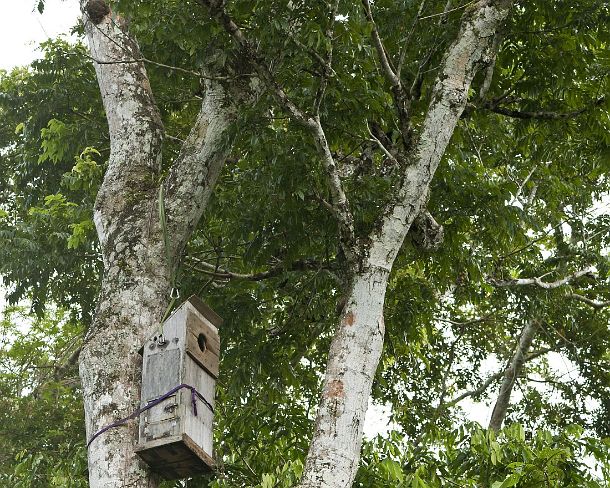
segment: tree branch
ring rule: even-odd
[[[164,130],[160,114],[152,93],[144,62],[140,61],[122,64],[104,64],[104,62],[127,58],[137,60],[142,58],[138,44],[129,35],[126,24],[112,12],[104,1],[81,0],[81,9],[90,50],[90,57],[97,61],[93,63],[96,72],[107,120],[111,148],[106,172],[94,205],[94,220],[101,247],[105,265],[119,255],[110,248],[120,240],[131,241],[131,236],[126,236],[127,228],[122,225],[124,220],[142,223],[146,222],[161,167],[161,152]],[[126,199],[121,196],[136,193],[140,196],[136,199]],[[126,248],[121,253],[132,253],[132,247]]]
[[[251,104],[255,101],[259,93],[254,84],[250,85],[235,82],[228,84],[219,82],[210,78],[205,81],[204,95],[198,116],[189,134],[183,143],[164,183],[165,187],[164,195],[168,233],[173,237],[170,241],[170,256],[177,258],[186,242],[185,236],[190,235],[200,218],[208,202],[220,173],[226,161],[232,146],[232,133],[230,129],[237,119],[238,107]]]
[[[450,13],[463,9],[464,9],[473,4],[478,0],[473,0],[471,1],[454,8],[449,8],[445,7],[444,11],[435,14],[431,14],[423,17],[420,17],[420,20],[424,20],[437,17],[443,17]],[[446,5],[450,5],[449,1]]]
[[[439,248],[443,242],[444,238],[444,229],[442,225],[437,222],[430,212],[426,209],[424,209],[413,222],[408,234],[415,246],[426,251],[435,250]]]
[[[366,19],[372,26],[371,34],[373,41],[382,69],[382,73],[390,85],[392,97],[399,117],[401,133],[405,149],[410,145],[411,131],[409,112],[410,102],[408,94],[404,89],[397,71],[393,67],[374,20],[369,0],[362,0]]]
[[[327,66],[327,60],[323,58],[321,54],[314,49],[308,46],[299,40],[292,32],[288,31],[284,31],[288,38],[298,47],[304,51],[309,53],[312,58],[317,62],[322,69],[325,69]],[[334,71],[330,72],[334,74]]]
[[[489,386],[499,379],[505,374],[505,370],[500,370],[489,377],[484,382],[475,389],[464,392],[446,403],[444,408],[448,408],[456,404],[469,397],[475,397],[485,392]],[[525,362],[530,361],[546,354],[555,349],[547,348],[525,355]]]
[[[569,293],[568,297],[584,303],[596,309],[601,309],[610,306],[610,300],[604,301],[600,301],[592,299],[576,293]]]
[[[576,117],[592,109],[601,105],[605,101],[605,97],[600,97],[590,105],[577,110],[567,112],[545,111],[522,111],[500,106],[493,103],[488,103],[482,106],[484,108],[495,113],[513,118],[523,119],[554,120],[562,120]]]
[[[594,275],[595,269],[592,265],[562,278],[552,282],[546,282],[541,279],[544,277],[527,278],[507,280],[497,280],[490,278],[488,282],[496,286],[500,287],[523,286],[534,285],[544,289],[554,289],[568,284],[572,281],[586,275]]]
[[[325,35],[329,42],[330,46],[327,54],[327,58],[323,66],[323,72],[321,77],[314,104],[314,114],[318,115],[320,111],[320,106],[324,97],[329,78],[333,72],[332,68],[333,50],[333,40],[332,40],[334,29],[335,19],[337,15],[339,1],[335,0],[331,8],[329,25],[326,30]]]
[[[377,225],[369,255],[369,261],[376,266],[387,267],[388,263],[392,263],[414,220],[421,211],[431,181],[449,142],[455,127],[466,105],[471,84],[483,60],[489,58],[493,53],[496,32],[507,16],[512,6],[512,1],[502,0],[495,2],[482,2],[465,13],[456,39],[449,47],[443,59],[440,72],[435,81],[430,100],[430,104],[420,130],[418,140],[404,158],[412,164],[406,165],[395,196],[389,201]]]
[[[521,332],[518,345],[514,354],[502,374],[504,378],[496,401],[492,413],[489,425],[489,428],[499,432],[505,418],[510,401],[510,397],[518,376],[521,374],[522,367],[526,361],[526,355],[536,335],[538,324],[537,320],[529,320]]]
[[[333,158],[323,129],[321,125],[319,114],[310,115],[303,111],[295,105],[275,79],[266,62],[256,51],[241,29],[236,24],[225,10],[224,3],[218,0],[197,0],[202,5],[208,8],[211,14],[234,40],[241,49],[247,61],[251,63],[263,82],[272,93],[277,101],[290,115],[293,119],[311,132],[322,157],[322,162],[327,174],[332,198],[331,203],[334,208],[339,224],[342,246],[348,260],[355,261],[359,253],[357,249],[352,215],[347,197],[343,188],[336,163]]]
[[[371,24],[372,28],[371,34],[382,68],[384,75],[390,83],[392,87],[402,85],[392,65],[384,45],[379,34],[376,24],[373,17],[369,0],[362,0],[362,2],[367,20]]]
[[[244,60],[250,62],[264,83],[272,92],[278,101],[294,120],[311,129],[315,128],[315,120],[295,105],[272,75],[271,71],[266,62],[261,58],[252,44],[248,40],[243,32],[232,19],[226,11],[224,1],[220,0],[196,0],[203,6],[209,9],[210,13],[233,39],[243,52]]]
[[[381,150],[388,159],[397,167],[401,166],[400,165],[397,159],[381,141],[372,131],[367,121],[367,127],[369,134],[372,138],[370,141],[376,144]]]
[[[405,61],[408,43],[415,30],[418,21],[424,8],[426,0],[422,0],[418,9],[417,13],[412,22],[409,31],[405,37],[405,38],[401,40],[402,46],[399,53],[399,59],[398,64],[396,70],[396,75],[400,81],[402,69]]]
[[[516,193],[509,203],[509,205],[512,205],[518,201],[525,186],[531,178],[538,166],[534,165],[526,177],[519,186]]]
[[[287,265],[282,263],[265,271],[245,274],[233,272],[193,257],[188,258],[205,269],[193,267],[194,270],[211,276],[229,281],[235,280],[256,281],[260,281],[278,276],[287,271],[301,271],[323,269],[331,269],[327,266],[324,266],[318,261],[308,259],[296,261]]]
[[[229,78],[223,77],[213,77],[207,76],[200,72],[166,64],[154,61],[142,56],[135,58],[111,59],[99,59],[87,54],[84,54],[85,57],[97,64],[102,65],[124,64],[143,63],[147,63],[156,66],[176,71],[206,79],[225,80]],[[80,55],[82,53],[67,53],[69,54]]]

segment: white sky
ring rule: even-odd
[[[49,38],[53,38],[63,33],[69,34],[70,29],[77,21],[79,14],[78,0],[46,0],[44,14],[39,14],[37,10],[37,0],[0,0],[2,7],[2,15],[0,15],[0,69],[10,69],[15,66],[26,65],[40,56],[40,52],[36,51],[37,44]]]

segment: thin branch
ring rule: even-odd
[[[396,70],[396,75],[400,80],[403,66],[406,58],[406,54],[409,41],[415,30],[418,21],[424,8],[426,0],[422,0],[419,7],[418,11],[412,22],[410,29],[405,38],[401,40],[402,46],[400,50],[398,64]]]
[[[499,287],[523,286],[534,285],[544,289],[554,289],[565,285],[576,279],[586,275],[594,275],[595,269],[592,265],[581,270],[575,272],[558,280],[551,282],[546,282],[541,279],[545,276],[540,277],[516,279],[510,280],[502,280],[488,279],[489,283]]]
[[[545,111],[523,111],[502,107],[496,104],[490,103],[484,105],[483,108],[495,113],[513,118],[523,119],[527,120],[531,119],[544,120],[562,120],[576,117],[600,105],[605,101],[605,97],[600,97],[590,105],[577,110],[567,112]]]
[[[475,397],[485,392],[489,386],[499,379],[505,374],[505,370],[501,370],[492,375],[475,389],[464,392],[458,396],[447,402],[445,404],[443,408],[448,408],[456,404],[469,397]],[[554,348],[545,348],[526,355],[525,358],[525,362],[530,361],[555,350]]]
[[[278,102],[291,116],[294,120],[302,125],[311,132],[322,157],[322,162],[327,173],[332,197],[332,204],[338,218],[341,236],[341,242],[348,260],[355,260],[358,253],[356,246],[353,219],[348,200],[342,185],[337,166],[333,158],[323,129],[321,125],[319,114],[309,115],[295,105],[273,76],[267,63],[257,52],[244,33],[236,24],[225,10],[224,2],[217,0],[197,0],[200,4],[209,9],[211,14],[234,40],[243,51],[244,56],[253,66],[262,81],[272,93]]]
[[[399,162],[393,154],[391,154],[384,144],[381,141],[381,140],[374,135],[367,121],[367,128],[370,135],[372,139],[370,141],[374,143],[379,146],[379,147],[385,155],[392,163],[398,167],[400,166]]]
[[[320,262],[313,260],[299,260],[294,262],[287,266],[283,264],[275,266],[265,271],[246,274],[233,272],[221,267],[217,264],[212,264],[190,256],[188,260],[192,261],[203,268],[203,269],[192,266],[194,270],[205,274],[211,276],[229,281],[234,280],[260,281],[278,276],[287,271],[300,271],[322,269],[328,268],[328,266],[323,266]]]
[[[610,306],[610,300],[604,301],[600,301],[592,299],[576,293],[569,293],[568,297],[579,301],[584,303],[596,309],[601,309]]]
[[[473,0],[469,2],[467,2],[467,3],[454,8],[453,9],[445,10],[442,12],[422,17],[420,17],[420,20],[424,20],[436,17],[448,15],[447,14],[469,7],[468,6],[472,5],[478,1],[479,0]]]
[[[383,69],[384,74],[392,86],[400,86],[400,80],[393,68],[390,60],[382,41],[372,14],[372,12],[369,0],[362,0],[362,4],[363,4],[367,21],[371,24],[372,28],[371,34]]]
[[[166,133],[165,136],[165,138],[179,143],[184,144],[185,142],[185,140],[180,138]]]
[[[321,54],[314,49],[308,46],[299,40],[292,32],[288,31],[283,31],[294,44],[298,47],[304,51],[308,52],[312,57],[323,69],[327,67],[327,61],[323,58]],[[331,67],[331,74],[335,74]]]
[[[321,77],[314,104],[314,114],[318,115],[320,111],[320,106],[324,97],[329,78],[333,72],[332,68],[333,52],[333,43],[332,39],[334,31],[335,20],[337,15],[339,1],[335,0],[330,13],[330,19],[329,24],[325,32],[325,35],[329,42],[329,47],[326,60],[323,66],[323,72]]]
[[[496,320],[491,318],[491,313],[490,315],[469,320],[460,322],[461,321],[456,321],[440,317],[434,317],[434,320],[447,323],[458,326],[462,327],[468,325],[476,323],[487,322],[491,320]]]
[[[517,202],[525,186],[530,179],[537,168],[537,165],[534,165],[526,177],[523,181],[519,186],[515,195],[509,204],[509,205],[513,205],[516,201]]]
[[[448,408],[456,404],[469,397],[477,396],[485,392],[490,385],[494,382],[502,377],[504,371],[499,371],[491,376],[475,389],[464,392],[458,396],[444,404],[443,409]]]
[[[200,72],[166,64],[154,61],[144,57],[122,59],[106,60],[99,59],[84,53],[73,53],[69,52],[68,54],[79,55],[83,55],[95,63],[101,65],[129,64],[140,63],[147,63],[156,66],[176,71],[195,76],[202,79],[207,79],[221,81],[226,81],[228,77],[219,77],[207,76]]]
[[[258,54],[243,32],[232,19],[226,11],[224,1],[218,0],[197,0],[201,5],[209,9],[210,13],[233,39],[242,50],[245,57],[251,63],[262,80],[273,93],[275,97],[279,102],[293,118],[294,120],[311,129],[315,128],[315,120],[295,105],[273,76],[269,67],[265,61]]]
[[[445,398],[448,392],[448,386],[447,384],[455,358],[457,347],[462,338],[467,331],[463,327],[451,345],[448,357],[447,364],[445,371],[443,375],[441,386],[441,390],[439,402],[439,407],[445,403]],[[435,412],[435,420],[442,410],[438,407]]]
[[[424,79],[424,75],[430,71],[431,71],[437,68],[432,68],[428,70],[423,70],[430,61],[434,55],[438,50],[443,41],[442,38],[437,40],[430,48],[424,57],[420,62],[418,66],[417,72],[413,80],[409,89],[409,97],[413,100],[418,100],[421,95],[421,90]]]
[[[382,72],[384,76],[390,84],[392,97],[398,114],[399,120],[400,130],[405,148],[409,147],[411,140],[411,129],[409,113],[410,105],[410,99],[402,84],[397,71],[393,67],[389,56],[378,31],[372,12],[369,0],[362,0],[366,19],[372,26],[371,34],[376,51],[382,68]]]

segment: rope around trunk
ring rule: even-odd
[[[127,417],[114,422],[104,427],[95,433],[87,443],[87,449],[93,441],[102,434],[111,429],[125,424],[130,420],[135,418],[145,411],[159,404],[178,391],[185,388],[191,390],[191,399],[194,416],[198,416],[196,400],[198,396],[200,399],[212,413],[214,413],[214,409],[210,402],[203,397],[194,387],[183,383],[173,388],[158,398],[149,402],[144,406],[138,409]]]

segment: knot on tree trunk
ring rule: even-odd
[[[442,244],[444,237],[444,229],[442,225],[438,223],[430,213],[424,209],[414,221],[410,230],[409,234],[414,245],[421,249],[428,251],[437,249]]]
[[[90,20],[96,25],[100,24],[103,20],[111,11],[109,7],[104,0],[90,0],[86,5],[85,10]]]

